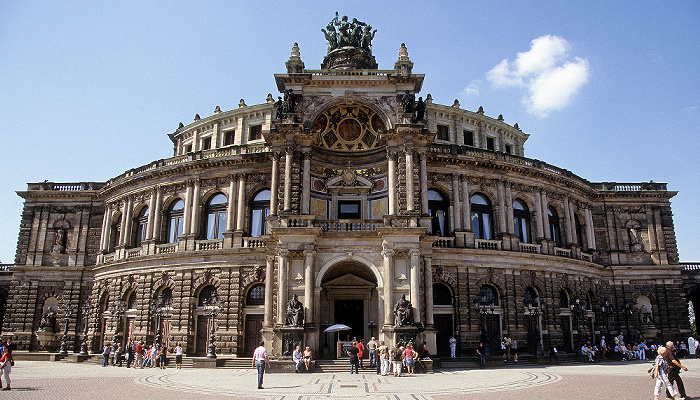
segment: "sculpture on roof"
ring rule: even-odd
[[[371,55],[371,42],[377,30],[372,30],[372,26],[354,18],[349,22],[347,16],[340,17],[336,11],[335,17],[327,24],[326,29],[321,29],[328,43],[328,54],[334,50],[345,47],[352,47],[364,49]]]

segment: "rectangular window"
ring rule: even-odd
[[[230,130],[232,131],[228,131],[224,132],[224,146],[226,146],[234,144],[235,132],[235,130]]]
[[[202,150],[207,150],[211,149],[211,138],[206,138],[202,139]]]
[[[262,139],[262,133],[261,135],[262,129],[262,125],[254,125],[249,127],[249,141],[257,140]]]
[[[490,137],[487,137],[487,149],[490,150],[495,150],[495,145],[494,138]]]
[[[445,141],[449,140],[449,127],[444,125],[437,125],[437,134],[436,139],[441,140],[445,140]]]
[[[192,146],[193,145],[190,144],[186,145],[184,149],[185,149],[184,152],[185,154],[188,153],[192,152]]]
[[[338,201],[338,219],[361,219],[361,202],[358,200],[345,200],[341,201]]]
[[[463,131],[464,139],[464,144],[468,146],[474,146],[474,132],[472,131],[465,130]]]
[[[510,144],[506,144],[505,147],[505,152],[511,154],[512,154],[512,149]]]

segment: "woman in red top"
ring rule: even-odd
[[[405,349],[404,352],[404,360],[409,374],[413,374],[414,372],[415,361],[416,353],[413,349],[412,345],[411,344],[407,344]]]
[[[11,382],[10,378],[11,368],[14,362],[10,348],[6,345],[4,347],[4,351],[2,356],[0,359],[0,367],[3,371],[3,373],[6,385],[2,390],[11,390],[11,385],[10,387]]]
[[[360,368],[364,368],[363,365],[363,359],[364,349],[365,347],[362,339],[361,338],[357,345],[357,348],[359,351],[358,355],[359,363]]]

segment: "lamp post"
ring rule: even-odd
[[[368,323],[369,333],[370,333],[370,337],[373,337],[373,331],[376,327],[377,325],[374,320],[370,320]]]
[[[119,342],[119,332],[120,328],[121,320],[125,313],[127,308],[127,303],[123,300],[114,300],[110,305],[109,309],[111,314],[115,319],[115,331],[113,341],[114,348],[116,349],[116,347]]]
[[[478,297],[474,300],[474,304],[475,308],[479,313],[482,318],[483,322],[481,336],[481,340],[484,344],[484,358],[490,358],[490,346],[488,334],[487,329],[487,314],[493,314],[495,308],[494,299],[489,296],[482,295]]]
[[[217,358],[215,340],[216,340],[215,331],[215,322],[219,309],[219,302],[215,291],[209,298],[204,301],[205,310],[204,315],[211,318],[210,336],[209,341],[207,358]]]
[[[610,302],[608,298],[605,298],[600,308],[601,309],[601,313],[604,319],[606,327],[607,334],[609,335],[611,332],[610,322],[612,314],[612,307]]]
[[[67,348],[68,330],[69,320],[74,311],[69,302],[63,308],[62,312],[64,319],[64,330],[59,351],[58,354],[65,355],[67,354]]]
[[[541,337],[541,330],[540,321],[541,309],[538,301],[536,300],[531,303],[527,304],[528,312],[535,317],[536,325],[536,348],[535,355],[539,360],[543,355],[543,351]]]
[[[88,326],[89,319],[93,311],[93,306],[87,299],[83,304],[81,312],[83,320],[84,326],[83,337],[81,346],[80,355],[88,355]]]
[[[625,301],[624,305],[625,311],[626,323],[627,337],[628,337],[630,341],[632,338],[630,328],[630,319],[634,313],[632,304],[627,301]]]
[[[151,313],[156,316],[156,326],[155,343],[157,348],[160,348],[162,341],[162,317],[169,312],[170,308],[170,301],[164,298],[162,291],[158,296],[158,298],[151,303]]]
[[[581,320],[583,316],[583,306],[579,297],[576,297],[573,303],[570,307],[573,314],[576,322],[577,332],[577,342],[575,351],[578,352],[581,347],[581,339],[582,335],[581,330]]]

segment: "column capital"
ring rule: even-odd
[[[278,256],[282,257],[283,258],[288,258],[290,254],[290,250],[286,249],[278,249]]]
[[[303,255],[307,258],[311,257],[315,257],[317,253],[315,250],[304,250],[303,253]]]
[[[409,251],[409,255],[412,257],[419,257],[421,253],[420,249],[412,249],[410,250]]]
[[[274,255],[266,255],[265,258],[267,263],[274,263],[276,256]]]
[[[386,249],[381,251],[381,253],[384,258],[390,258],[394,256],[395,255],[395,251],[392,249]]]

